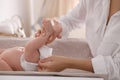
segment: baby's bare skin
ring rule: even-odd
[[[3,69],[3,67],[6,67],[6,70],[10,71],[9,70],[13,70],[16,71],[16,70],[22,71],[23,70],[22,67],[20,66],[20,56],[24,53],[24,48],[21,47],[10,48],[10,49],[7,49],[5,50],[1,53],[0,57],[2,61],[3,66],[2,66],[2,68],[0,67],[0,70],[5,70],[5,69]],[[3,62],[5,63],[3,64]],[[1,66],[1,65],[0,66]]]
[[[43,32],[41,32],[41,34],[39,36],[32,40],[28,42],[25,46],[26,47],[16,47],[8,49],[4,49],[0,50],[0,71],[23,71],[23,69],[20,64],[20,59],[21,55],[23,55],[24,53],[25,60],[32,63],[38,63],[38,62],[40,59],[40,53],[38,52],[38,48],[39,49],[44,45],[46,45],[47,40],[52,33],[53,31],[51,27],[52,26],[51,23],[47,22],[48,23],[42,24],[45,26]]]
[[[46,26],[43,27],[45,27],[43,31],[44,32],[41,32],[40,36],[32,40],[26,44],[25,49],[25,58],[28,62],[37,63],[38,63],[38,62],[40,59],[40,54],[38,50],[39,49],[44,45],[46,45],[47,41],[48,40],[50,36],[53,32],[52,26],[50,22],[42,23]]]

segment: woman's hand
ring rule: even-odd
[[[41,66],[37,68],[39,68],[38,71],[42,71],[53,72],[59,72],[67,68],[76,69],[84,70],[87,71],[94,72],[92,64],[91,59],[76,59],[70,58],[59,56],[53,56],[48,58],[47,58],[39,61],[39,66]]]
[[[62,26],[58,21],[54,20],[53,19],[54,26],[53,24],[54,33],[55,37],[60,38],[61,38],[60,32],[61,34],[62,30]]]
[[[52,27],[53,25],[53,31],[54,29],[53,36],[52,34],[48,40],[48,43],[50,43],[56,39],[57,38],[59,38],[60,40],[61,36],[60,33],[62,32],[62,28],[60,23],[55,20],[53,20],[54,25],[53,23]]]
[[[39,37],[41,33],[41,32],[40,28],[36,33],[35,31],[35,38]]]
[[[39,61],[39,64],[40,68],[39,66],[38,71],[42,71],[53,72],[59,72],[69,67],[69,63],[68,65],[69,61],[69,58],[64,57],[60,56],[51,56],[53,57],[46,58],[42,60]]]
[[[57,38],[61,38],[60,32],[61,33],[62,32],[62,28],[60,23],[55,20],[53,20],[54,25],[51,24],[53,26],[50,28],[53,28],[53,33],[49,38],[47,42],[48,43],[50,43],[56,39],[57,36]],[[42,33],[40,32],[44,32],[44,30],[45,26],[43,26],[41,30],[39,30],[35,33],[35,37],[37,37]],[[45,24],[49,22],[50,23],[51,23],[51,20],[45,19],[44,19],[42,23],[43,24]]]
[[[48,35],[48,36],[52,35],[54,31],[52,27],[52,25],[50,21],[44,21],[42,24],[42,28],[35,33],[35,37],[39,37],[41,35]]]

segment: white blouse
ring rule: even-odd
[[[63,32],[62,30],[62,35],[65,36],[72,30],[82,23],[85,23],[86,27],[86,35],[92,54],[94,57],[92,60],[93,67],[96,74],[108,74],[109,76],[109,80],[120,80],[120,35],[120,11],[119,11],[112,15],[107,25],[107,22],[109,13],[110,1],[111,0],[80,0],[80,3],[67,15],[60,18],[60,23],[62,24]]]

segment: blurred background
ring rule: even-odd
[[[66,14],[78,4],[79,0],[0,0],[0,30],[1,32],[0,33],[5,33],[1,31],[4,31],[5,30],[6,32],[11,29],[12,30],[11,27],[14,29],[15,29],[16,25],[20,26],[20,30],[22,28],[22,30],[24,30],[24,32],[26,37],[31,37],[37,29],[37,28],[39,28],[39,25],[41,21],[43,18],[59,18],[60,16],[62,16]],[[83,29],[77,29],[73,31],[70,33],[70,36],[69,36],[70,38],[85,38],[85,31],[84,31],[85,29],[84,28]],[[8,27],[8,25],[6,26],[6,24],[8,24],[9,23],[9,25],[13,25],[14,24],[15,25],[10,27],[10,29],[9,28],[7,28],[7,30],[5,30],[6,29],[5,27]],[[15,33],[19,32],[16,28],[17,32],[12,32],[12,34]],[[17,24],[15,24],[16,22]],[[4,28],[4,30],[2,30]],[[4,24],[3,23],[4,23]],[[8,33],[7,34],[8,34]]]

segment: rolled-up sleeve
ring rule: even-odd
[[[96,56],[94,56],[93,60],[92,58],[92,63],[94,71],[97,74],[108,74],[109,78],[108,80],[120,80],[120,35],[119,37],[120,33],[120,23],[119,25],[120,21],[119,23],[120,19],[120,16],[116,16],[118,15],[114,16],[114,18],[107,27],[109,27],[109,29],[107,30],[102,42],[101,43],[98,49],[97,48]]]
[[[101,55],[98,56],[92,59],[93,68],[95,73],[98,74],[107,74],[107,69],[105,64],[106,64],[104,60],[104,57]]]
[[[117,58],[115,58],[113,59],[111,56],[104,56],[100,55],[92,59],[93,68],[95,73],[98,74],[108,74],[109,78],[108,76],[108,80],[120,80],[120,74],[119,72],[120,68],[119,70],[120,64],[120,56],[118,61],[118,58],[116,62],[116,60],[113,60]]]
[[[62,30],[63,30],[61,34],[63,37],[64,37],[68,36],[69,32],[75,28],[78,27],[80,27],[81,24],[84,24],[85,20],[86,12],[85,1],[84,0],[80,0],[79,4],[70,12],[66,15],[61,17],[59,21],[60,22],[62,26]]]

